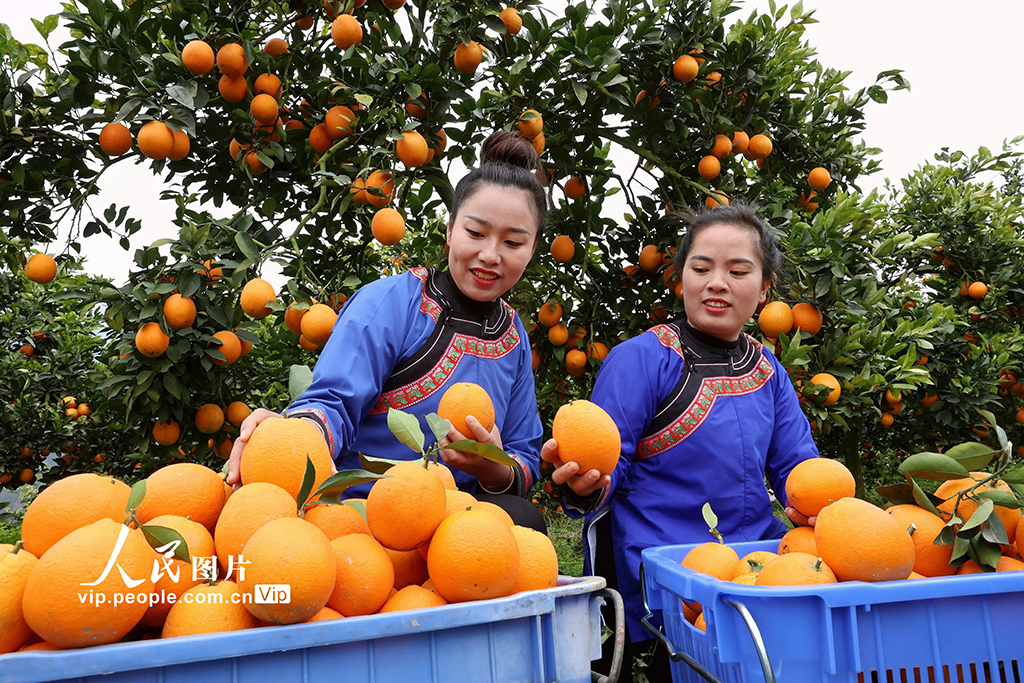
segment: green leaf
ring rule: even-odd
[[[310,496],[309,495],[315,482],[316,474],[315,467],[308,455],[303,478],[297,498],[297,509],[300,515],[304,507]]]
[[[255,242],[247,233],[239,231],[235,235],[235,241],[245,257],[254,263],[259,263],[261,256],[261,251]]]
[[[48,15],[42,22],[33,18],[32,22],[42,37],[46,40],[58,24],[58,15]]]
[[[166,527],[151,525],[143,525],[140,528],[149,544],[154,550],[175,543],[173,558],[187,563],[191,565],[191,559],[186,541],[177,531]]]
[[[399,441],[419,454],[423,452],[425,441],[424,435],[419,425],[417,417],[408,413],[389,407],[387,418],[388,427]]]
[[[953,549],[949,565],[958,567],[968,560],[971,547],[970,543],[967,539],[956,537],[952,543]]]
[[[446,420],[442,418],[435,413],[429,413],[425,416],[427,421],[428,425],[438,442],[445,438],[451,429],[450,423]]]
[[[899,467],[900,473],[912,477],[918,477],[940,481],[968,477],[970,473],[955,459],[936,453],[923,452],[908,456]]]
[[[134,484],[131,489],[130,495],[127,504],[125,513],[126,517],[136,510],[143,500],[146,493],[146,480],[142,479]]]
[[[356,509],[362,516],[365,521],[366,517],[366,509],[365,500],[359,499],[345,500],[341,504],[350,506]]]
[[[325,503],[324,496],[335,496],[339,495],[350,487],[364,483],[375,481],[390,476],[385,474],[372,472],[364,469],[350,469],[340,471],[330,477],[314,491],[311,497],[315,499],[319,496],[319,502]]]
[[[1000,475],[1000,479],[1011,484],[1024,484],[1024,467],[1014,469],[1004,472]]]
[[[913,487],[908,484],[896,484],[898,485],[880,486],[875,488],[875,492],[885,500],[895,505],[916,504],[913,492]]]
[[[994,509],[992,500],[982,499],[978,507],[960,529],[958,533],[961,537],[968,537],[973,534],[965,533],[981,526],[984,522],[988,520]]]
[[[970,540],[971,546],[976,556],[979,565],[994,571],[1002,554],[999,546],[990,542],[979,536]]]
[[[514,467],[518,467],[518,464],[501,449],[492,444],[484,443],[469,439],[452,442],[445,448],[476,454],[489,460]]]
[[[166,86],[166,91],[170,97],[184,106],[190,109],[194,109],[195,105],[192,93],[185,87],[179,84],[170,84]]]
[[[312,383],[313,377],[313,373],[311,369],[305,365],[295,364],[290,366],[289,373],[289,393],[292,403],[302,396]]]
[[[968,472],[965,477],[969,475],[969,471],[976,471],[982,469],[987,466],[998,453],[990,447],[976,442],[967,442],[949,448],[945,453],[945,455],[959,462]]]
[[[378,474],[382,474],[395,465],[410,461],[381,458],[374,457],[359,453],[360,463],[364,469],[370,472]]]
[[[938,516],[943,517],[930,496],[921,488],[913,478],[907,476],[908,481],[913,488],[913,497],[916,504]]]
[[[575,81],[572,85],[575,94],[581,105],[585,105],[586,103],[588,93],[587,92],[586,87],[582,84]]]
[[[702,507],[702,516],[709,529],[716,529],[719,522],[717,515],[713,511],[710,502],[706,502]]]
[[[1008,539],[1006,527],[998,515],[993,514],[982,527],[981,534],[982,538],[992,543],[999,545],[1009,545],[1013,542]]]
[[[1013,494],[998,490],[990,490],[988,491],[981,491],[974,494],[976,498],[984,498],[990,500],[996,505],[1013,509],[1019,509],[1021,505],[1017,498]]]

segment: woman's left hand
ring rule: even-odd
[[[807,526],[814,527],[816,520],[816,516],[807,517],[792,507],[785,507],[785,513],[793,523],[799,526]]]
[[[482,443],[488,443],[502,449],[502,443],[499,430],[496,424],[489,432],[472,416],[467,416],[466,421],[473,433],[472,435],[464,435],[453,426],[441,443],[440,456],[445,463],[477,478],[483,487],[490,490],[501,490],[507,488],[514,481],[514,474],[509,466],[488,459],[472,453],[445,448],[448,444],[465,439],[472,439]]]

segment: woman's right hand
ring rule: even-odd
[[[557,440],[549,439],[543,446],[541,452],[542,460],[552,463],[555,467],[551,480],[557,485],[566,484],[579,496],[586,497],[598,490],[610,485],[610,475],[602,475],[598,469],[592,469],[581,474],[579,465],[575,461],[563,462],[559,456]]]
[[[240,427],[239,437],[235,440],[229,458],[229,468],[226,482],[235,489],[241,487],[240,472],[240,463],[244,447],[253,431],[260,423],[269,418],[283,418],[281,414],[262,408],[258,408],[245,418]]]

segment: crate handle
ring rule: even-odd
[[[614,645],[611,665],[607,676],[592,671],[592,683],[617,683],[621,670],[624,648],[625,632],[624,609],[623,601],[620,594],[616,590],[608,588],[603,588],[594,592],[595,596],[611,601],[614,610],[615,622]]]
[[[677,651],[673,644],[651,621],[654,615],[648,604],[644,564],[641,560],[639,572],[639,577],[641,589],[641,596],[645,614],[641,619],[641,623],[649,632],[666,646],[670,659],[677,662],[681,661],[685,663],[699,675],[710,683],[723,683],[705,669],[695,660],[686,653],[681,651]],[[724,601],[738,611],[751,634],[757,654],[759,658],[766,683],[776,683],[765,646],[756,623],[749,611],[743,604],[730,600]]]

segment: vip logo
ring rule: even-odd
[[[254,586],[254,604],[290,604],[290,585],[284,584],[277,585],[273,584],[258,584]]]

